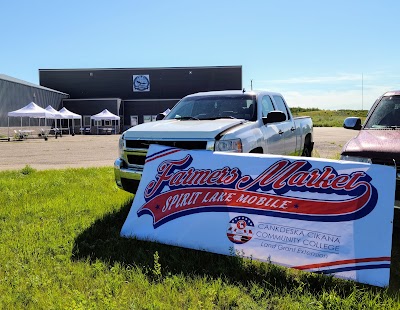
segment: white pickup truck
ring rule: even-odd
[[[159,121],[141,124],[125,131],[121,136],[119,142],[119,157],[114,164],[114,169],[116,184],[121,188],[129,192],[135,193],[142,175],[146,154],[150,144],[158,144],[185,149],[200,149],[212,151],[252,153],[303,156],[310,156],[313,149],[313,125],[310,117],[293,117],[282,95],[274,92],[258,91],[245,92],[247,91],[219,91],[198,93],[186,96],[177,103],[166,117]]]

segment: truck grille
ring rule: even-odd
[[[191,150],[198,149],[206,149],[207,143],[207,141],[168,141],[148,140],[126,140],[126,147],[128,148],[143,149],[148,149],[150,144],[155,144],[174,147]]]
[[[204,150],[207,148],[207,141],[176,141],[142,140],[126,140],[126,149],[127,147],[126,157],[129,165],[135,165],[142,166],[145,164],[146,154],[150,144],[155,144],[167,146],[180,148],[189,150],[193,150],[197,149]],[[134,149],[138,151],[131,150],[133,151],[131,153],[129,149]]]
[[[139,165],[144,165],[145,163],[145,161],[146,157],[144,153],[141,157],[141,155],[129,155],[128,153],[127,157],[129,165],[130,164]]]

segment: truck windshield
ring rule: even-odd
[[[171,111],[166,117],[165,119],[196,120],[205,120],[225,118],[232,118],[243,119],[251,121],[256,120],[256,103],[255,96],[247,94],[241,95],[196,96],[183,98]]]
[[[383,97],[378,104],[365,124],[364,128],[371,129],[383,129],[387,128],[394,129],[400,128],[400,96],[395,95],[391,96]]]

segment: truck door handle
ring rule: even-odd
[[[291,131],[295,131],[295,128],[293,127],[292,126]]]
[[[278,130],[280,131],[278,132],[280,135],[284,133],[282,130]]]

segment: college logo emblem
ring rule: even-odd
[[[230,221],[229,224],[227,231],[227,236],[230,241],[236,244],[242,244],[247,242],[251,240],[252,236],[253,235],[254,225],[253,221],[249,218],[245,216],[237,216]]]
[[[149,75],[133,75],[133,91],[139,92],[143,92],[150,91],[150,82]]]

